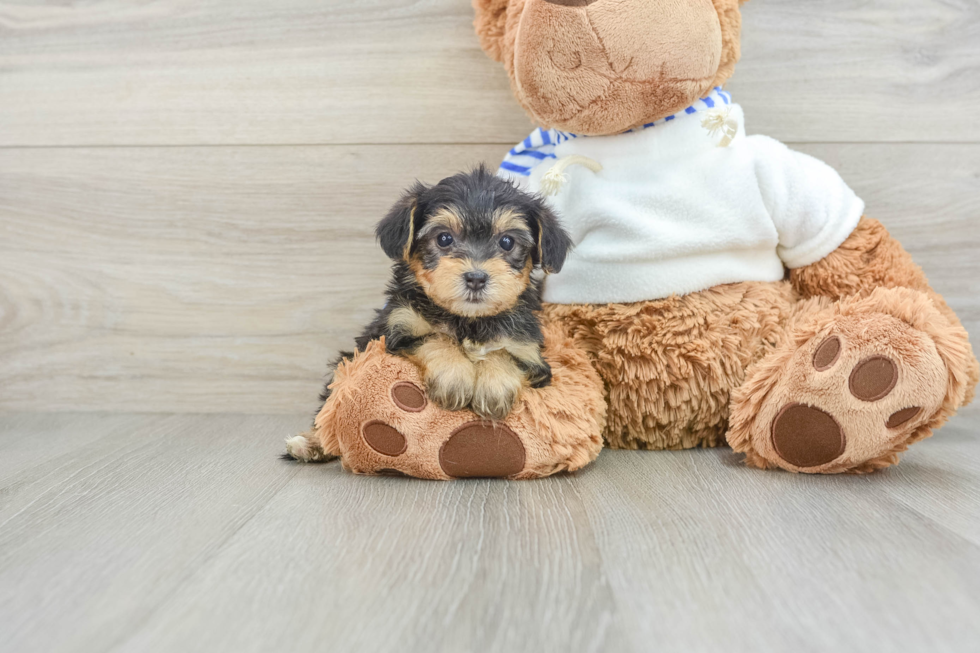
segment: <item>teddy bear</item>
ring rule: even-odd
[[[973,397],[980,370],[963,326],[917,265],[831,167],[767,137],[745,134],[743,111],[724,88],[740,56],[740,0],[474,0],[476,33],[485,52],[505,67],[516,100],[540,127],[506,153],[498,173],[523,189],[544,195],[576,243],[562,270],[544,281],[545,354],[555,370],[553,387],[523,391],[512,414],[500,424],[482,422],[467,411],[447,412],[428,402],[416,369],[374,343],[338,369],[333,392],[309,434],[292,439],[292,457],[309,460],[340,456],[346,468],[362,473],[400,473],[427,478],[482,476],[532,478],[580,468],[595,458],[600,447],[661,450],[730,445],[752,467],[808,473],[868,473],[897,463],[899,453],[930,434]]]
[[[526,189],[547,193],[576,245],[563,270],[544,287],[545,314],[586,350],[603,380],[607,398],[606,443],[615,448],[672,449],[729,444],[750,466],[811,473],[868,472],[897,463],[900,451],[928,436],[971,399],[980,373],[964,327],[904,249],[878,221],[864,215],[864,204],[829,166],[765,136],[745,135],[743,111],[723,88],[740,56],[740,0],[474,0],[476,29],[485,53],[505,66],[516,100],[541,127],[508,153],[499,171]]]

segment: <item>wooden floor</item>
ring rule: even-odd
[[[483,480],[448,482],[353,476],[333,464],[303,465],[277,459],[284,437],[305,426],[309,416],[45,415],[14,414],[0,418],[0,646],[7,652],[114,651],[368,651],[557,651],[977,651],[980,632],[980,420],[957,418],[938,435],[911,450],[900,466],[870,477],[817,477],[748,470],[729,449],[670,452],[604,451],[595,464],[574,475],[522,482]]]

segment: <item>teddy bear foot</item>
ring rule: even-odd
[[[550,328],[545,331],[546,350],[556,370],[551,387],[521,390],[512,409],[502,420],[485,420],[470,410],[445,410],[428,396],[418,368],[407,359],[386,353],[383,341],[370,342],[364,351],[338,367],[330,396],[319,413],[313,432],[287,440],[287,450],[293,457],[307,461],[318,455],[338,455],[346,469],[359,474],[400,475],[441,480],[482,477],[524,479],[544,477],[561,471],[577,469],[593,461],[601,449],[605,412],[602,383],[588,361],[587,355],[564,337],[560,329]]]
[[[765,468],[774,466],[795,472],[818,473],[866,473],[897,463],[899,454],[912,443],[927,436],[957,408],[964,392],[956,393],[956,379],[951,377],[948,365],[963,349],[958,326],[951,325],[927,302],[917,301],[918,312],[876,312],[882,296],[852,301],[820,316],[809,328],[798,331],[788,344],[758,365],[734,398],[729,440],[735,450],[745,452],[749,465]],[[911,296],[902,299],[925,299]]]
[[[336,449],[346,470],[361,474],[401,475],[432,479],[475,478],[522,478],[535,475],[528,469],[529,455],[523,441],[529,434],[516,423],[485,421],[468,410],[446,410],[426,396],[421,379],[415,378],[413,366],[405,361],[383,354],[392,376],[383,373],[376,376],[380,387],[370,392],[371,398],[366,402],[335,391],[325,407],[325,419],[318,419],[319,425],[336,434]],[[316,445],[311,443],[306,450],[316,450]],[[349,423],[353,428],[344,428]]]

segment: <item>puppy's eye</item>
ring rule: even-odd
[[[515,242],[511,236],[505,235],[499,239],[499,245],[503,250],[507,251],[511,251],[513,249]]]
[[[438,245],[443,248],[448,247],[454,242],[454,238],[451,234],[447,232],[443,232],[438,235],[436,239]]]

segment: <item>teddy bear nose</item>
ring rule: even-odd
[[[598,0],[545,0],[545,2],[552,4],[571,7],[585,7],[597,1]]]
[[[480,271],[469,271],[464,274],[463,277],[468,288],[474,291],[483,289],[486,286],[489,276],[486,272]]]

